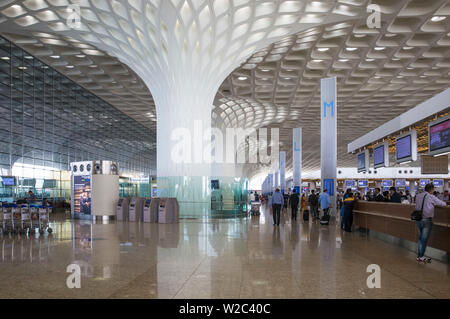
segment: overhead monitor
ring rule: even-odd
[[[368,180],[359,180],[358,183],[358,187],[360,188],[364,188],[368,187]]]
[[[430,183],[430,180],[428,179],[421,179],[420,182],[420,186],[421,188],[425,188],[426,185]]]
[[[442,118],[429,124],[429,155],[437,155],[448,154],[450,151],[450,115]]]
[[[402,163],[416,161],[417,159],[417,133],[414,129],[405,134],[401,135],[396,138],[396,159],[397,163]]]
[[[434,179],[433,181],[433,185],[436,187],[443,187],[444,185],[444,180],[442,179]]]
[[[211,189],[214,190],[221,188],[219,186],[219,180],[211,180]]]
[[[389,187],[389,188],[393,186],[393,180],[384,180],[382,181],[382,185],[385,189],[385,187]]]
[[[395,186],[398,187],[406,187],[406,180],[402,179],[397,179],[395,183]]]
[[[3,186],[16,186],[16,180],[14,176],[2,176],[1,179],[2,177],[2,182]]]
[[[345,186],[346,188],[350,188],[355,187],[356,181],[354,180],[346,180],[345,182]]]
[[[379,144],[374,147],[373,152],[374,164],[374,168],[387,167],[389,167],[389,146],[388,142],[384,142],[386,143]]]
[[[358,154],[357,157],[357,167],[358,173],[368,171],[369,167],[369,152],[370,151],[366,150],[365,151]]]

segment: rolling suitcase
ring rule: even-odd
[[[328,225],[330,220],[330,215],[327,213],[323,215],[320,221],[320,224],[323,225]]]
[[[303,215],[303,220],[305,221],[309,221],[309,210],[304,210]]]

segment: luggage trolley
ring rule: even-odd
[[[38,229],[39,225],[39,217],[38,208],[34,205],[30,205],[29,209],[30,217],[30,223],[31,223],[29,232],[30,234],[34,234],[37,227]]]
[[[39,232],[41,235],[45,233],[46,230],[49,234],[52,233],[52,228],[49,227],[49,214],[47,208],[43,206],[39,206],[38,210],[39,218]]]
[[[8,234],[12,232],[13,228],[13,220],[11,210],[11,208],[9,204],[3,204],[2,207],[3,218],[2,223],[2,230],[4,234]]]
[[[262,203],[258,202],[255,201],[251,203],[251,215],[254,216],[259,216],[260,214],[260,208],[261,204]]]
[[[22,204],[21,207],[21,228],[20,233],[24,234],[31,231],[32,225],[30,210],[29,205],[25,204]]]
[[[22,233],[22,223],[21,212],[21,208],[16,205],[17,204],[13,204],[11,205],[12,223],[12,232],[13,234]]]

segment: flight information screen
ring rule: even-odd
[[[440,123],[430,127],[430,151],[433,151],[445,148],[450,147],[450,119],[448,120]]]
[[[357,160],[358,167],[358,171],[361,171],[366,169],[365,154],[366,153],[362,153],[358,155]]]
[[[374,148],[373,154],[374,158],[374,164],[375,166],[379,165],[383,165],[385,163],[384,154],[385,154],[384,145],[381,145],[381,146]]]
[[[407,135],[407,136],[401,138],[397,140],[396,147],[396,154],[397,160],[407,158],[411,156],[412,155],[411,144],[411,135]]]

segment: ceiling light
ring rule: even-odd
[[[75,57],[82,58],[86,57],[86,55],[80,54],[79,55],[75,55],[77,56]]]
[[[413,49],[413,47],[403,47],[404,50],[409,50]]]
[[[292,78],[289,77],[287,77],[283,79],[287,80],[290,80]]]
[[[376,60],[371,58],[366,58],[368,59],[364,59],[366,60],[364,61],[371,62]]]
[[[7,57],[1,57],[1,60],[8,60],[11,58]]]
[[[380,76],[376,76],[373,78],[377,79],[380,79]]]
[[[407,67],[408,70],[413,70],[415,68],[410,67]]]
[[[421,74],[420,78],[426,78],[428,76],[422,75]]]
[[[23,58],[28,59],[33,59],[33,57],[31,56],[26,56]]]
[[[48,66],[44,65],[40,68],[47,69],[48,69]]]
[[[61,57],[57,55],[51,55],[53,56],[49,56],[54,59],[58,59]]]
[[[27,68],[28,67],[21,66],[17,68],[21,70],[26,70]]]
[[[367,36],[364,34],[355,34],[354,36],[358,38],[361,38]]]
[[[437,22],[445,20],[447,18],[444,16],[433,16],[431,19],[432,22]]]
[[[330,49],[328,48],[318,48],[318,51],[323,52],[327,51]]]
[[[267,69],[262,69],[261,71],[265,72],[269,72],[271,70]]]
[[[241,76],[237,78],[239,79],[237,80],[241,80],[241,81],[249,79],[247,78],[249,77]]]
[[[66,66],[66,68],[73,68],[75,67],[71,65],[67,65],[69,66]]]
[[[384,36],[389,37],[394,37],[397,35],[395,34],[394,34],[390,33],[392,34],[387,34]]]
[[[339,59],[340,62],[347,62],[350,60],[346,59]]]
[[[401,60],[398,58],[392,58],[392,60],[397,61]]]
[[[88,67],[92,68],[96,68],[98,66],[96,65],[91,65]]]
[[[404,77],[400,75],[398,76],[396,77],[398,78],[402,78]]]
[[[358,49],[353,47],[349,47],[345,49],[348,51],[354,51]]]
[[[374,50],[379,51],[381,51],[385,49],[385,47],[375,47]]]
[[[319,59],[314,59],[311,61],[316,62],[323,62],[323,60]]]

